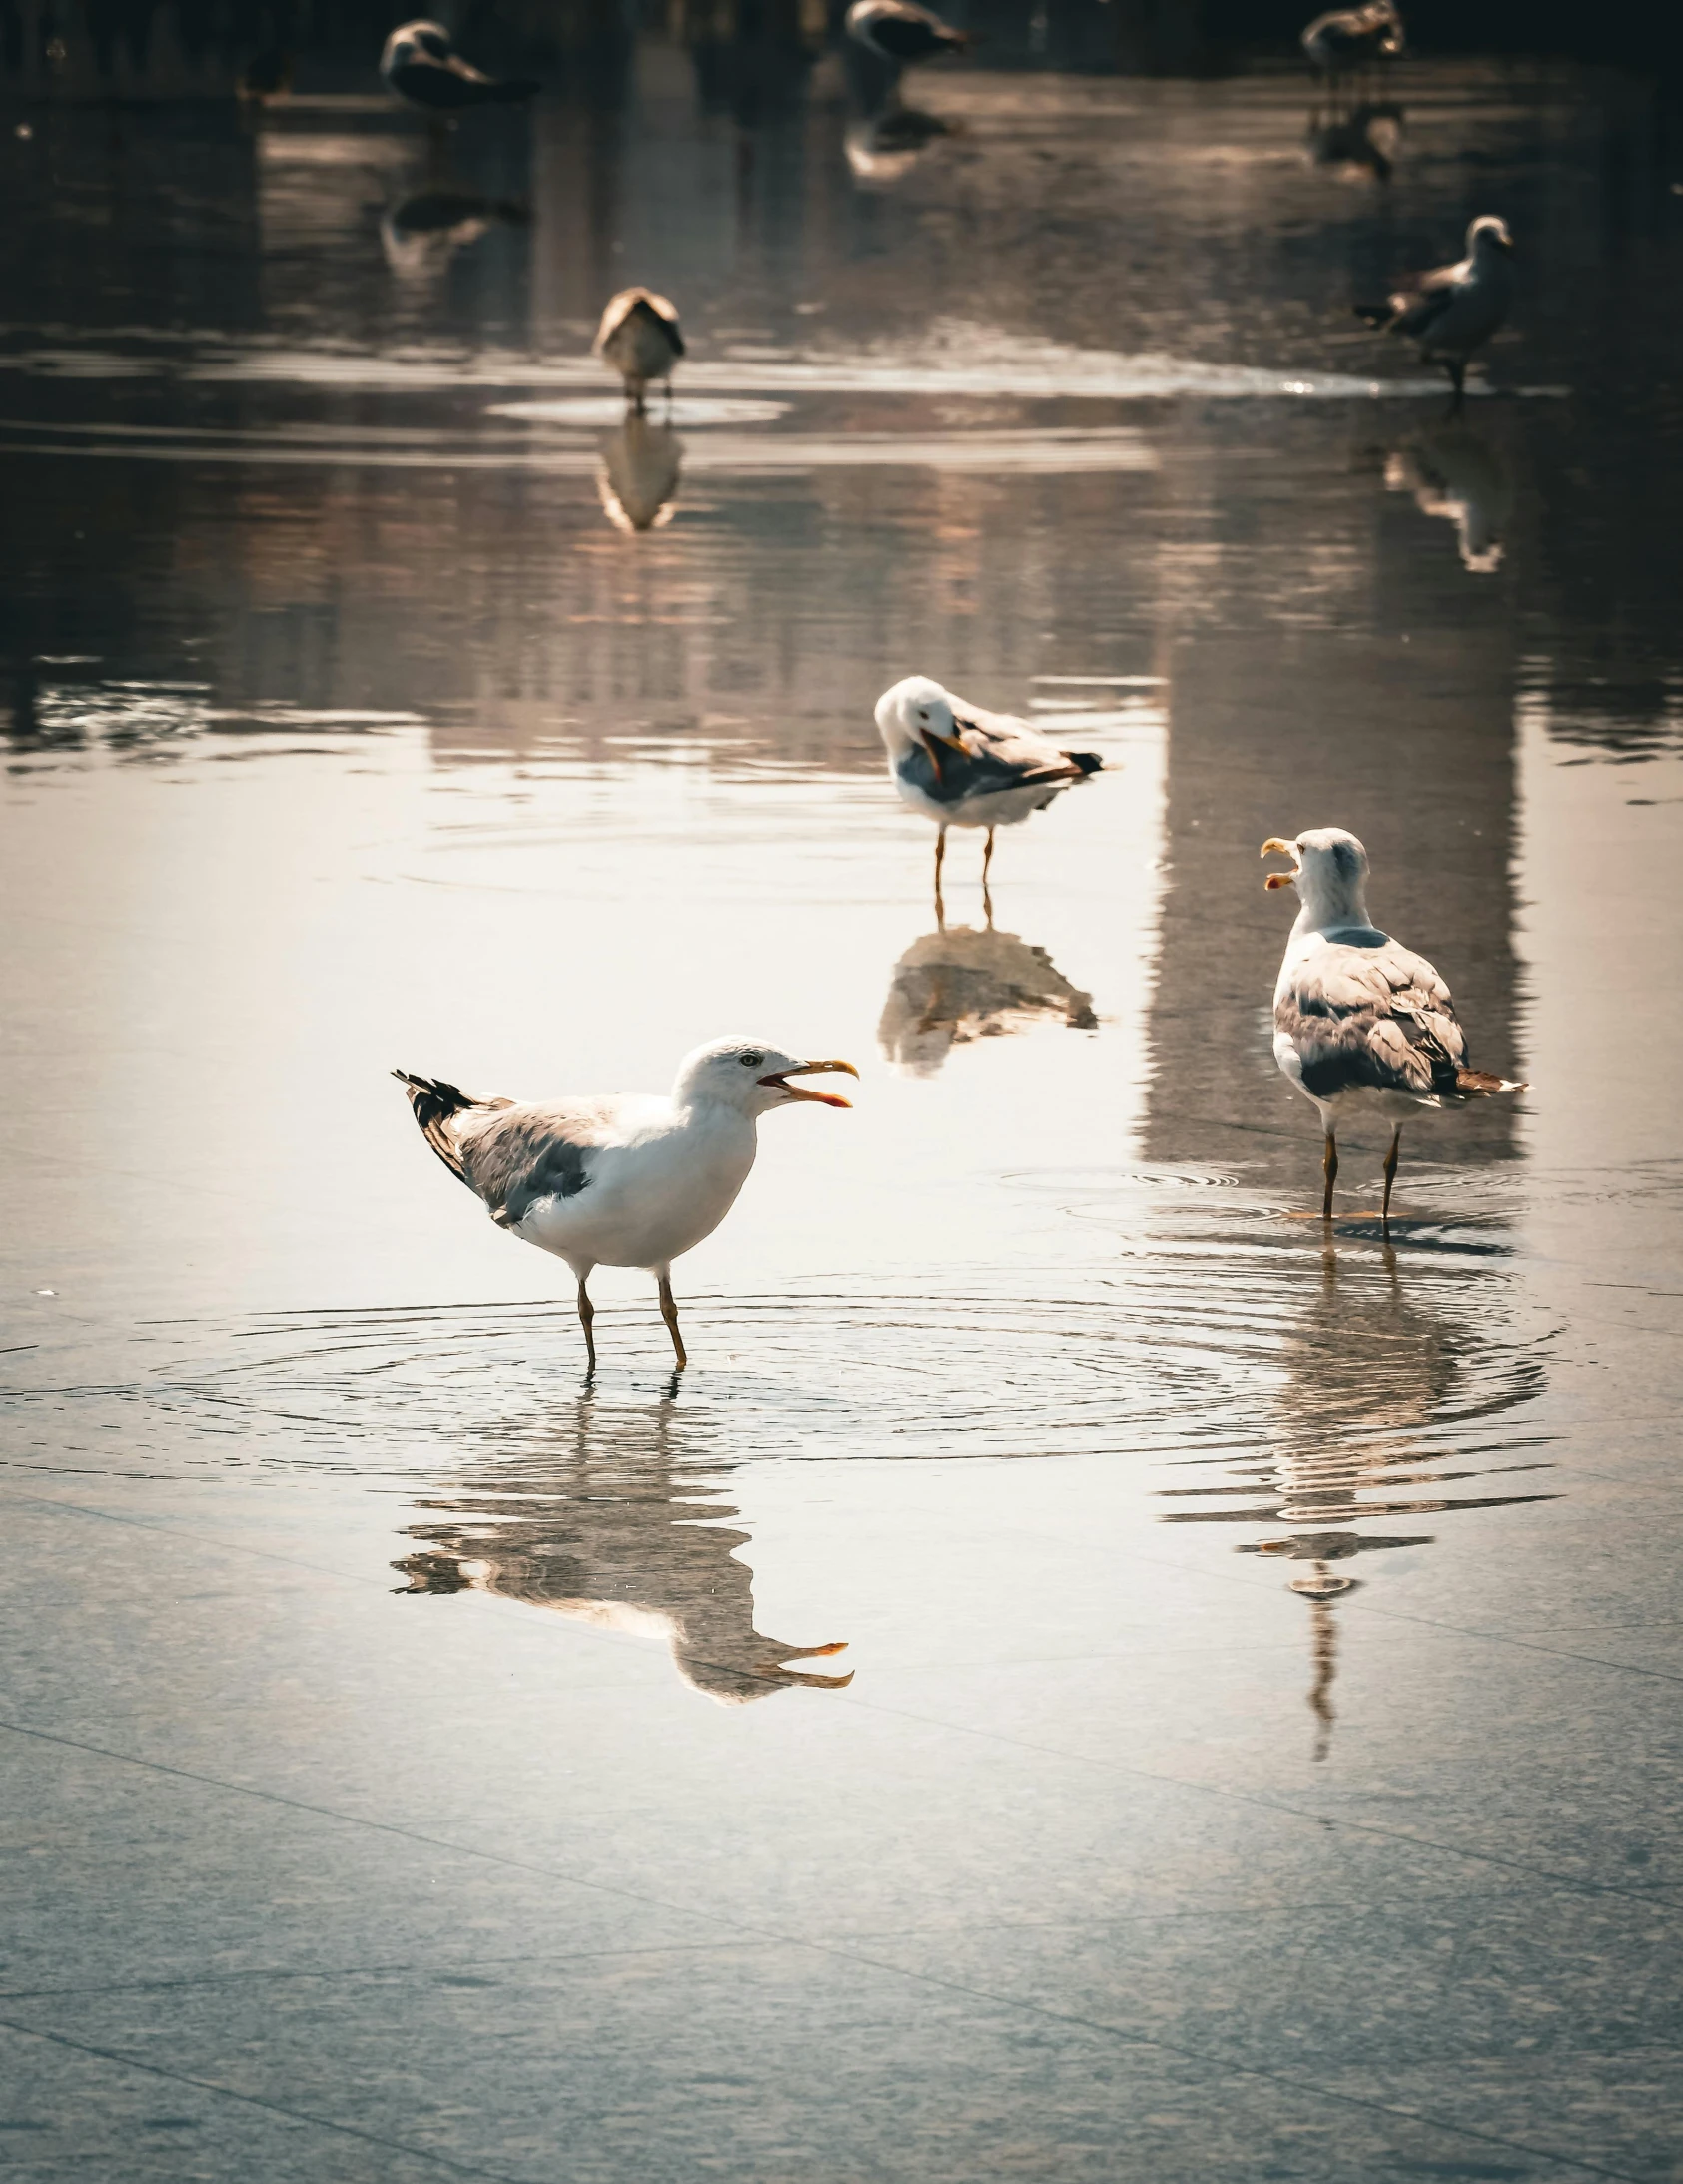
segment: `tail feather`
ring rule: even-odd
[[[1352,307],[1355,315],[1370,326],[1378,328],[1387,327],[1396,315],[1394,305],[1387,301],[1382,303],[1357,303]]]
[[[453,1116],[465,1110],[490,1108],[510,1103],[505,1100],[486,1100],[470,1095],[444,1081],[429,1079],[396,1069],[391,1074],[404,1085],[420,1128],[433,1152],[458,1180],[470,1187],[457,1146],[445,1126]]]
[[[1456,1070],[1454,1090],[1457,1094],[1468,1096],[1479,1096],[1524,1092],[1530,1089],[1528,1084],[1506,1080],[1491,1074],[1462,1068]]]
[[[1082,775],[1086,776],[1103,769],[1104,762],[1098,755],[1084,752],[1065,751],[1061,754],[1068,761],[1079,768]]]
[[[542,88],[536,80],[524,79],[513,79],[494,83],[490,88],[489,97],[496,102],[516,102],[531,98]]]

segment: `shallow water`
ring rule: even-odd
[[[700,100],[685,55],[646,39],[623,106],[543,102],[436,152],[372,101],[301,98],[254,133],[214,106],[34,109],[0,140],[8,324],[0,332],[0,694],[11,710],[0,820],[12,1089],[1,1262],[17,1892],[0,2036],[22,2174],[636,2178],[1672,2176],[1678,2087],[1675,1480],[1683,659],[1673,572],[1682,202],[1641,87],[1566,70],[1413,67],[1392,183],[1311,167],[1294,80],[1189,85],[955,71],[914,87],[956,129],[889,171],[861,162],[835,82],[748,125]],[[678,1385],[645,1277],[598,1274],[600,1376],[587,1389],[564,1269],[498,1233],[428,1157],[387,1073],[396,1063],[495,1093],[662,1085],[689,1044],[731,1028],[860,1065],[853,1112],[774,1115],[738,1210],[677,1272],[693,1366]],[[1479,1064],[1531,1081],[1521,1102],[1409,1128],[1389,1242],[1376,1218],[1380,1135],[1349,1134],[1333,1231],[1320,1227],[1318,1125],[1272,1068],[1267,1004],[1290,909],[1262,891],[1261,840],[1329,822],[1368,843],[1374,913],[1450,978]],[[999,842],[988,926],[975,840],[955,836],[937,925],[928,834],[886,784],[871,702],[914,669],[1103,754],[1105,772]],[[1466,411],[1347,318],[1348,301],[1491,208],[1520,235],[1523,303]],[[678,298],[692,349],[671,409],[630,426],[584,353],[601,298],[634,277]],[[440,229],[417,201],[447,187],[482,207]]]

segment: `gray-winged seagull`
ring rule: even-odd
[[[670,393],[670,380],[676,362],[686,354],[676,310],[669,300],[643,287],[631,287],[613,296],[603,312],[592,352],[622,377],[626,397],[638,415],[644,412],[646,387],[651,381],[666,380]]]
[[[1513,296],[1512,239],[1503,219],[1486,215],[1474,219],[1467,230],[1465,259],[1406,281],[1381,304],[1355,306],[1357,315],[1381,330],[1416,341],[1423,362],[1442,364],[1450,375],[1456,408],[1461,403],[1466,366],[1471,355],[1497,332],[1507,318]]]
[[[946,830],[951,826],[987,829],[982,877],[985,901],[996,827],[1020,823],[1052,802],[1064,790],[1102,768],[1102,759],[1091,753],[1065,751],[1026,722],[973,707],[926,676],[912,676],[894,685],[878,699],[874,717],[888,755],[890,776],[903,802],[939,827],[934,863],[937,916],[942,916],[941,885]]]
[[[1402,1126],[1413,1112],[1526,1090],[1526,1086],[1465,1067],[1466,1038],[1455,1014],[1448,988],[1431,964],[1371,925],[1363,890],[1370,863],[1360,840],[1341,828],[1323,828],[1302,832],[1293,843],[1270,837],[1261,853],[1292,858],[1294,870],[1267,874],[1267,890],[1296,886],[1302,903],[1286,945],[1274,997],[1274,1055],[1279,1069],[1319,1109],[1325,1134],[1323,1219],[1330,1219],[1337,1167],[1335,1123],[1341,1113],[1370,1108],[1392,1119],[1392,1136],[1384,1164],[1383,1220],[1387,1223]]]
[[[800,1100],[847,1108],[845,1097],[788,1084],[789,1076],[857,1070],[843,1060],[805,1061],[753,1039],[725,1038],[702,1045],[683,1059],[669,1096],[629,1094],[568,1097],[538,1104],[472,1096],[445,1083],[397,1070],[428,1145],[455,1176],[484,1201],[494,1223],[566,1260],[577,1281],[577,1305],[591,1372],[596,1365],[587,1277],[598,1264],[646,1269],[657,1276],[660,1305],[681,1370],[687,1363],[670,1282],[671,1262],[709,1236],[731,1208],[755,1161],[759,1114]]]
[[[528,99],[541,87],[533,80],[494,80],[461,58],[447,29],[435,22],[419,18],[394,30],[386,42],[380,65],[381,77],[398,97],[429,113],[439,114]]]

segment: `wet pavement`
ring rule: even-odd
[[[951,126],[868,141],[832,61],[746,118],[721,61],[645,38],[612,96],[558,95],[436,146],[374,98],[322,93],[242,128],[231,105],[20,106],[4,131],[0,702],[11,714],[0,818],[10,1101],[3,1233],[9,1931],[0,1973],[0,2157],[20,2177],[751,2179],[1674,2178],[1683,2071],[1675,1580],[1683,678],[1674,560],[1683,208],[1650,95],[1610,73],[1422,62],[1398,74],[1389,184],[1320,135],[1294,78],[1189,84],[958,69],[911,79],[908,102]],[[587,1388],[566,1270],[497,1231],[429,1158],[387,1072],[396,1064],[515,1095],[664,1084],[687,1046],[731,1029],[860,1065],[854,1112],[773,1115],[738,1209],[675,1273],[693,1364],[678,1386],[645,1276],[597,1275],[601,1372]],[[1261,840],[1331,822],[1367,842],[1374,916],[1445,972],[1482,1066],[1531,1081],[1521,1102],[1409,1128],[1388,1244],[1376,1217],[1382,1129],[1348,1133],[1335,1227],[1319,1223],[1319,1124],[1272,1065],[1268,1000],[1291,911],[1262,889]],[[914,670],[1103,754],[1105,772],[999,842],[987,922],[975,836],[954,836],[937,924],[928,829],[894,798],[870,715],[878,691]],[[1399,266],[1442,258],[1482,210],[1520,239],[1522,302],[1465,410],[1346,310]],[[631,424],[586,350],[601,301],[634,278],[677,299],[691,350],[672,408]]]

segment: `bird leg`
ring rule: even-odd
[[[677,1369],[682,1370],[687,1366],[687,1357],[679,1329],[677,1311],[668,1274],[661,1274],[659,1278],[659,1297],[661,1314],[668,1328],[674,1347]]]
[[[946,827],[942,826],[938,828],[934,868],[934,888],[935,908],[938,930],[945,932],[945,917],[942,890],[942,873],[944,860]]]
[[[1449,359],[1446,365],[1451,379],[1453,391],[1451,415],[1459,415],[1463,403],[1466,363],[1465,358]]]
[[[990,826],[987,830],[982,871],[982,895],[987,927],[991,931],[994,925],[994,915],[989,884],[989,875],[994,846],[995,829]]]
[[[1338,1162],[1334,1135],[1330,1128],[1326,1130],[1323,1160],[1324,1189],[1323,1204],[1323,1219],[1328,1221],[1332,1218],[1334,1184],[1338,1170]]]
[[[579,1277],[577,1289],[577,1312],[584,1335],[587,1352],[587,1373],[592,1376],[596,1369],[596,1353],[593,1338],[593,1307],[587,1293],[585,1277]]]
[[[1398,1164],[1401,1127],[1400,1122],[1395,1128],[1383,1166],[1384,1186],[1382,1209],[1382,1222],[1388,1234],[1388,1214],[1394,1180]]]

